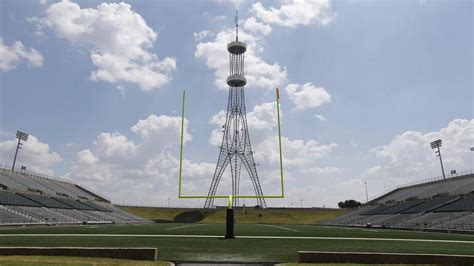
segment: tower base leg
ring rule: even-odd
[[[226,232],[225,239],[233,239],[235,238],[234,231],[234,209],[230,208],[227,208],[226,211]]]

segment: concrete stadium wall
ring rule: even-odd
[[[350,252],[328,252],[306,251],[298,251],[299,263],[365,263],[372,264],[376,263],[385,264],[438,264],[461,265],[474,265],[474,256],[464,255],[427,254],[390,253],[372,253]]]
[[[157,261],[157,248],[113,248],[91,247],[86,248],[80,247],[0,247],[0,256],[17,255],[28,255],[51,256],[62,256],[85,257],[95,257],[119,259],[142,260],[146,260]]]

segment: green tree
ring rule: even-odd
[[[356,208],[362,205],[361,203],[355,200],[351,199],[349,200],[345,200],[343,203],[342,201],[338,203],[339,208],[345,209],[348,208]]]

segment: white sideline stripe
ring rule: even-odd
[[[193,224],[191,225],[187,225],[183,226],[173,227],[165,229],[163,230],[167,231],[172,230],[185,228],[190,227],[204,225],[206,224]]]
[[[295,232],[299,232],[299,230],[287,228],[285,227],[273,225],[265,224],[256,224],[262,226],[266,226],[276,228],[290,231]]]
[[[445,240],[423,239],[409,239],[375,238],[361,238],[339,237],[308,237],[286,236],[236,236],[236,238],[245,239],[287,239],[310,240],[343,240],[376,241],[391,241],[414,242],[423,242],[446,243],[474,244],[474,241],[462,240]],[[221,238],[221,235],[144,235],[122,234],[0,234],[0,237],[69,237],[142,237],[171,238]]]

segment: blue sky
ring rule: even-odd
[[[143,161],[154,162],[166,154],[171,161],[177,158],[177,127],[166,130],[168,135],[147,141],[144,131],[163,124],[150,118],[151,114],[179,120],[181,92],[186,89],[188,96],[187,129],[192,138],[185,146],[185,156],[192,166],[189,176],[196,176],[187,188],[194,193],[206,192],[219,150],[210,140],[212,131],[219,127],[209,120],[226,107],[227,89],[218,87],[219,73],[228,73],[227,65],[216,71],[221,61],[227,62],[224,39],[232,34],[234,9],[239,8],[243,41],[249,43],[248,76],[256,76],[254,84],[250,78],[246,88],[247,111],[259,115],[253,107],[274,101],[274,87],[282,88],[283,133],[291,147],[302,141],[302,149],[286,152],[289,198],[272,205],[292,204],[302,198],[310,206],[333,205],[349,196],[364,201],[363,181],[368,181],[371,197],[397,184],[440,175],[437,159],[429,148],[431,138],[442,137],[446,146],[445,158],[448,169],[466,170],[473,167],[473,156],[468,147],[474,146],[473,104],[472,1],[316,1],[298,5],[290,1],[232,3],[228,2],[195,2],[128,1],[128,13],[143,19],[143,41],[134,46],[157,58],[146,61],[132,56],[134,44],[114,47],[114,37],[128,35],[127,29],[108,29],[110,34],[78,34],[74,28],[62,28],[66,22],[53,16],[66,16],[67,7],[51,12],[53,6],[80,5],[73,13],[83,17],[80,23],[98,28],[93,16],[85,16],[85,9],[97,10],[102,1],[63,2],[11,1],[0,2],[2,13],[0,63],[1,113],[0,134],[1,161],[10,165],[15,130],[22,130],[35,136],[39,141],[24,144],[31,145],[31,156],[20,156],[19,161],[31,169],[77,180],[117,201],[130,203],[163,204],[167,197],[175,197],[176,164],[143,172]],[[132,78],[114,77],[118,82],[94,77],[90,74],[102,68],[120,76],[105,65],[93,61],[92,53],[102,58],[111,53],[117,61],[123,56],[139,65],[166,62],[165,70],[152,67],[152,71],[165,74],[167,81],[150,89]],[[249,134],[257,140],[254,147],[266,159],[265,140],[269,142],[276,132],[273,123],[268,132],[257,129]],[[42,60],[27,55],[8,60],[6,54],[20,53],[13,45],[18,40],[28,52],[33,49],[42,56]],[[274,161],[261,159],[261,180],[273,175]],[[126,163],[126,152],[115,147],[127,147],[142,154]],[[251,18],[271,32],[243,25]],[[84,164],[84,150],[88,150],[98,162]],[[273,177],[262,187],[269,192],[276,188]],[[140,121],[150,122],[134,132],[131,128]],[[269,86],[257,77],[276,77]],[[286,88],[291,84],[303,91],[298,95]],[[199,203],[174,200],[174,204],[190,205]],[[264,62],[253,74],[250,65]],[[106,140],[97,138],[102,133],[110,133]],[[159,195],[144,195],[154,191]],[[108,182],[116,184],[112,190]],[[145,146],[154,151],[145,152]]]

